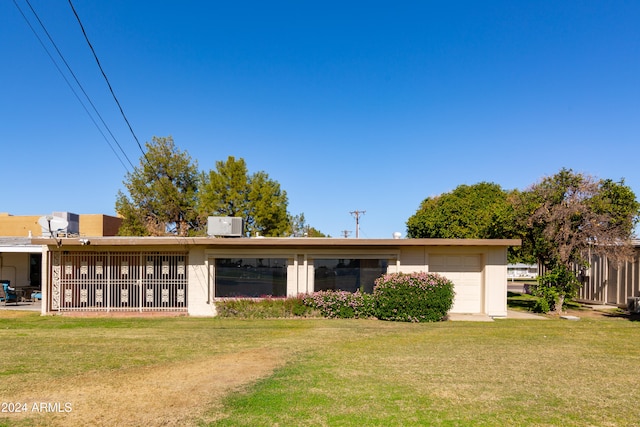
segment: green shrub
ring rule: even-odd
[[[580,285],[574,273],[565,266],[559,265],[537,278],[538,285],[532,288],[531,294],[540,298],[534,307],[534,311],[544,313],[554,310],[562,310],[566,300],[576,296]]]
[[[443,276],[433,273],[417,272],[419,273],[395,273],[384,275],[376,280],[373,295],[375,303],[375,316],[382,320],[421,322],[439,321],[443,319],[452,306],[454,295],[454,286],[452,282]]]
[[[233,318],[279,318],[302,317],[307,317],[312,315],[312,309],[304,303],[302,295],[298,297],[282,298],[272,298],[270,297],[258,299],[228,299],[216,302],[217,315],[220,317]]]
[[[292,298],[288,298],[284,300],[284,307],[286,312],[291,314],[296,317],[308,317],[313,315],[313,309],[304,303],[304,295],[299,295],[298,297]]]
[[[555,306],[550,305],[550,304],[548,299],[543,297],[538,297],[533,306],[532,310],[536,313],[547,313],[552,310],[550,309]]]
[[[531,294],[537,298],[537,299],[533,306],[532,310],[537,313],[547,313],[555,308],[555,303],[557,296],[557,291],[553,288],[545,286],[538,285],[531,288]]]
[[[327,291],[319,291],[304,297],[304,302],[307,306],[320,312],[324,317],[333,318],[363,318],[372,317],[374,304],[372,295],[362,293],[359,291],[354,292],[325,290]]]

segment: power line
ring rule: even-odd
[[[167,186],[158,170],[150,161],[131,125],[120,103],[93,47],[78,14],[75,9],[71,0],[69,0],[69,4],[80,27],[86,41],[91,51],[103,77],[115,102],[136,143],[142,154],[141,163],[145,163],[156,177],[160,185],[171,199],[175,197]],[[70,88],[106,141],[124,168],[129,172],[127,167],[98,125],[89,111],[43,42],[15,0],[13,0],[14,4],[21,14],[65,81]],[[25,0],[34,15],[56,50],[62,60],[107,130],[110,134],[131,166],[135,170],[136,168],[130,160],[102,118],[97,109],[84,89],[58,47],[28,0]],[[191,221],[186,219],[188,216],[183,209],[179,209],[180,213],[184,218],[191,226]]]
[[[133,164],[115,137],[97,109],[89,96],[84,89],[84,88],[77,78],[75,74],[62,54],[54,40],[52,38],[37,14],[33,8],[28,0],[26,0],[27,3],[47,36],[56,50],[56,51],[73,77],[78,86],[81,90],[89,102],[95,112],[100,119],[102,123],[109,133],[117,145],[131,167],[134,168]]]
[[[162,178],[160,172],[151,162],[148,157],[132,127],[123,109],[103,68],[96,52],[90,40],[79,16],[71,0],[67,0],[79,25],[86,41],[92,53],[98,67],[121,114],[140,150],[142,154],[141,163],[147,162],[146,164],[155,176],[161,188],[163,188],[169,198],[179,206],[179,202],[175,198],[175,196]],[[190,226],[192,221],[186,219],[190,216],[181,208],[178,208],[179,212]],[[166,176],[172,181],[171,177]]]
[[[80,27],[84,36],[86,42],[87,42],[96,62],[109,89],[112,96],[118,107],[120,112],[139,148],[146,160],[146,154],[140,143],[138,138],[135,133],[127,117],[124,112],[122,107],[110,83],[95,51],[88,37],[84,27],[75,9],[71,0],[68,0],[69,4]]]
[[[89,117],[113,152],[126,171],[128,172],[128,169],[118,153],[108,139],[80,97],[71,83],[63,72],[45,44],[31,23],[15,0],[12,1],[30,29],[68,86]],[[60,51],[36,12],[31,5],[28,0],[26,2],[45,33],[55,48],[58,54],[82,91],[86,98],[93,108],[94,111],[98,116],[118,147],[129,163],[133,168],[133,165],[105,122],[88,95],[76,77],[71,68]]]

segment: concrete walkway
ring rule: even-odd
[[[496,317],[495,319],[487,315],[483,314],[448,314],[448,321],[465,321],[486,322],[490,322],[495,320],[506,319],[516,319],[539,320],[549,320],[545,317],[537,314],[526,312],[514,310],[507,310],[507,317]]]
[[[515,310],[507,310],[507,319],[516,319],[539,320],[548,320],[548,318],[542,315],[534,313]]]
[[[29,311],[34,311],[41,312],[41,301],[37,301],[29,302],[10,303],[5,305],[5,302],[3,301],[0,302],[0,310],[6,310]]]

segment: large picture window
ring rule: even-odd
[[[216,259],[215,266],[215,297],[247,297],[286,296],[287,274],[287,264],[286,259],[276,258],[227,258],[223,259]]]
[[[366,293],[373,293],[374,281],[379,277],[387,272],[388,261],[385,259],[315,259],[314,262],[314,291],[329,290],[340,290],[352,292],[359,290]]]

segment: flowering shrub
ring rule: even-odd
[[[311,317],[320,315],[329,318],[358,318],[377,317],[382,320],[391,320],[416,322],[435,321],[443,319],[453,303],[453,283],[441,276],[432,273],[386,274],[376,280],[373,295],[360,292],[336,291],[319,291],[311,294],[285,298],[263,297],[259,299],[227,299],[215,302],[219,317],[254,318]]]
[[[418,272],[420,273],[393,273],[382,276],[376,280],[373,295],[375,303],[374,313],[380,320],[388,320],[418,322],[438,321],[443,319],[452,306],[454,296],[453,283],[445,277],[432,273]]]
[[[326,291],[319,291],[304,297],[304,303],[310,307],[319,311],[324,317],[333,318],[364,318],[372,316],[374,304],[372,295],[359,292],[335,291],[328,290]]]

